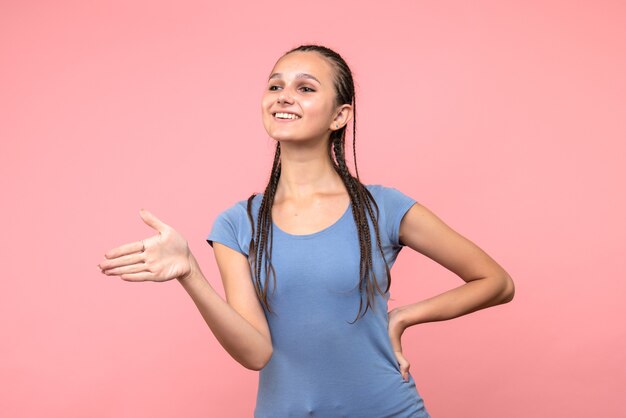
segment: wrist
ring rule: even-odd
[[[403,317],[401,313],[402,309],[400,308],[395,308],[389,313],[389,317],[388,330],[392,346],[394,351],[402,353],[401,337],[406,327],[404,323]]]
[[[180,283],[183,284],[193,281],[198,278],[201,273],[200,268],[195,258],[190,251],[188,256],[189,266],[189,271],[185,274],[177,278]]]
[[[401,335],[409,325],[406,316],[405,307],[397,307],[391,311],[390,316],[390,321],[389,325],[393,328],[395,332],[399,333]]]

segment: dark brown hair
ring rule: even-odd
[[[365,314],[370,306],[375,306],[375,292],[382,294],[388,292],[391,282],[391,274],[382,247],[378,225],[378,207],[370,191],[360,182],[356,160],[356,105],[354,84],[351,70],[341,56],[329,48],[316,45],[303,45],[286,52],[283,56],[296,52],[315,52],[322,55],[334,68],[334,81],[336,93],[336,105],[349,104],[353,105],[353,152],[356,177],[351,174],[345,160],[345,144],[346,126],[331,132],[328,147],[328,154],[334,168],[341,178],[350,196],[353,216],[357,228],[360,247],[360,277],[358,285],[360,294],[359,310],[353,323]],[[252,230],[252,235],[250,243],[249,258],[258,298],[267,311],[272,312],[268,298],[269,277],[272,276],[274,288],[276,284],[276,274],[271,262],[272,244],[272,219],[271,210],[281,171],[280,154],[280,142],[277,141],[274,159],[269,180],[260,205],[256,229],[254,224],[252,212],[252,202],[256,194],[252,194],[248,199],[247,210]],[[373,221],[377,245],[384,261],[387,277],[387,286],[383,292],[380,288],[373,268],[371,238],[366,212]],[[260,278],[262,266],[265,270],[265,279],[263,285]],[[363,300],[364,292],[366,296],[365,310]]]

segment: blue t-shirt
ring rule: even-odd
[[[376,305],[352,325],[358,311],[360,297],[358,288],[360,261],[359,240],[350,204],[339,220],[327,228],[311,234],[297,235],[286,233],[273,224],[272,264],[276,273],[276,288],[269,284],[268,299],[274,313],[265,312],[272,338],[273,352],[271,359],[260,372],[254,418],[273,418],[313,416],[332,418],[344,417],[365,418],[429,418],[411,375],[408,382],[403,379],[388,334],[388,293],[382,296],[376,292]],[[378,205],[380,239],[389,268],[393,265],[403,245],[399,241],[399,226],[404,215],[416,201],[394,188],[377,185],[366,185]],[[219,242],[247,256],[251,237],[251,227],[247,212],[247,200],[241,200],[218,215],[207,238],[208,243]],[[385,268],[376,241],[372,222],[368,217],[372,240],[372,253],[374,269],[380,288],[387,288]],[[259,193],[253,200],[252,210],[255,226],[262,197]]]

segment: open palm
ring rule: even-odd
[[[159,282],[171,280],[177,278],[183,278],[191,271],[190,252],[187,242],[184,237],[171,227],[161,221],[148,211],[142,208],[140,215],[145,223],[157,231],[157,235],[135,242],[125,244],[110,250],[105,255],[105,260],[98,265],[103,274],[117,276],[127,281],[155,281]]]

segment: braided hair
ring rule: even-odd
[[[357,228],[360,250],[360,270],[358,287],[360,294],[359,310],[352,324],[365,315],[369,307],[375,305],[375,293],[383,294],[388,292],[391,284],[391,274],[382,247],[378,225],[378,207],[371,193],[360,181],[356,159],[356,106],[354,82],[350,68],[341,56],[331,49],[317,45],[302,45],[287,52],[282,56],[295,52],[318,52],[334,67],[334,81],[336,93],[336,105],[349,104],[353,105],[353,154],[356,173],[356,178],[351,174],[345,159],[345,145],[346,125],[331,132],[328,144],[328,155],[334,169],[340,176],[350,196],[353,217]],[[276,274],[271,261],[273,228],[271,211],[281,171],[280,154],[280,142],[276,141],[275,154],[270,176],[260,205],[256,228],[255,227],[252,212],[252,202],[256,194],[252,194],[247,200],[247,211],[252,230],[249,254],[249,261],[253,275],[257,295],[264,308],[273,313],[268,298],[268,285],[271,276],[274,288],[276,284]],[[374,272],[370,231],[366,214],[373,220],[377,246],[383,258],[387,279],[387,285],[384,291],[380,288]],[[265,280],[261,282],[262,267],[265,271]]]

